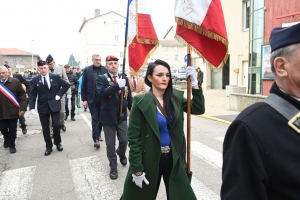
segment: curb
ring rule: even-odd
[[[197,115],[200,117],[213,120],[220,122],[225,123],[230,125],[232,122],[225,120],[214,117],[208,115],[202,114],[204,115]]]

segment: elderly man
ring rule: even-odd
[[[71,85],[67,81],[63,80],[59,75],[53,74],[48,72],[48,66],[45,61],[40,60],[37,64],[39,69],[40,75],[33,78],[31,84],[30,97],[29,102],[30,110],[31,114],[36,115],[35,106],[36,102],[36,98],[38,98],[37,104],[39,115],[40,120],[42,127],[44,139],[46,143],[46,150],[44,155],[47,156],[51,154],[53,144],[50,135],[50,128],[49,126],[50,118],[51,116],[53,131],[54,145],[56,145],[58,151],[62,151],[63,147],[61,143],[60,129],[61,131],[60,122],[61,101],[60,101],[63,96],[67,91]]]
[[[128,79],[130,87],[132,94],[132,98],[133,98],[137,95],[146,93],[146,87],[144,81],[144,79],[138,76],[134,75],[134,73],[130,71],[128,73]]]
[[[10,153],[16,153],[15,142],[17,131],[17,122],[20,115],[24,115],[27,109],[27,105],[26,94],[19,80],[18,80],[9,76],[8,69],[4,66],[0,66],[0,106],[0,130],[4,137],[4,148],[10,148]]]
[[[96,79],[98,76],[107,72],[107,69],[103,66],[101,64],[101,56],[98,54],[94,54],[93,56],[92,54],[92,59],[93,65],[86,67],[83,73],[81,92],[82,104],[86,109],[88,105],[91,114],[92,122],[92,137],[94,142],[94,146],[96,149],[100,148],[100,144],[99,141],[103,141],[103,140],[101,136],[102,125],[100,122],[101,100],[99,93],[97,92],[96,85]]]
[[[51,54],[49,54],[46,59],[46,62],[49,68],[49,73],[51,73],[59,75],[61,78],[69,83],[68,77],[63,67],[61,66],[55,65],[55,62]],[[65,96],[61,98],[61,104],[60,119],[60,123],[61,129],[62,131],[66,131],[66,126],[64,125],[65,111]],[[67,99],[71,99],[72,96],[70,88],[66,93],[67,93]],[[51,125],[51,120],[50,123]]]
[[[270,45],[272,50],[271,57],[271,65],[272,71],[275,77],[275,82],[270,90],[270,96],[263,102],[257,103],[247,108],[236,118],[227,131],[224,142],[223,155],[223,166],[222,177],[223,181],[221,191],[221,199],[267,199],[299,199],[300,195],[300,175],[299,171],[300,167],[300,150],[299,146],[300,142],[300,125],[299,121],[300,97],[300,23],[293,26],[285,28],[274,28],[271,33],[270,40]]]
[[[130,111],[132,104],[132,99],[129,84],[127,77],[124,79],[119,79],[118,76],[118,58],[114,56],[107,56],[106,61],[106,67],[109,72],[99,76],[96,81],[97,85],[97,91],[101,98],[101,105],[100,122],[102,123],[105,136],[107,155],[109,161],[110,171],[110,179],[118,179],[117,162],[117,158],[116,153],[119,155],[121,164],[125,166],[127,163],[127,159],[125,155],[126,150],[128,141],[126,137],[127,127],[127,107]],[[120,92],[121,88],[126,86],[127,90],[125,89],[122,108],[123,116],[119,117],[119,110]],[[116,140],[115,142],[116,134],[119,141],[117,151],[116,148]]]

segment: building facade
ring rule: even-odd
[[[0,65],[3,65],[7,63],[12,69],[13,71],[17,70],[21,72],[25,71],[27,69],[36,69],[37,57],[39,56],[36,54],[24,51],[14,48],[0,48]]]
[[[102,65],[105,65],[104,61],[105,61],[106,56],[111,55],[117,56],[121,60],[123,59],[124,55],[125,28],[126,24],[126,17],[123,16],[115,12],[111,12],[100,15],[100,10],[96,8],[95,13],[95,17],[88,19],[84,19],[79,31],[80,35],[81,61],[81,69],[92,64],[92,54],[100,54],[102,58]],[[128,66],[128,64],[125,65]]]

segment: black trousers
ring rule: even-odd
[[[71,100],[71,118],[74,118],[75,114],[75,93],[72,93]],[[68,100],[66,96],[65,99],[65,106],[66,116],[70,116],[69,115]]]
[[[101,104],[101,100],[100,96],[95,96],[93,103],[89,104],[89,109],[91,114],[92,122],[92,137],[94,141],[99,140],[100,135],[101,137],[102,124],[100,122],[100,118]]]
[[[22,128],[25,127],[26,129],[27,126],[25,122],[26,121],[24,115],[25,114],[23,114],[19,116],[20,127]]]
[[[3,134],[5,142],[7,143],[9,147],[15,147],[15,141],[17,133],[17,124],[18,118],[14,119],[8,119],[0,120],[0,129],[2,134]]]
[[[159,188],[161,180],[162,175],[163,177],[163,178],[165,186],[167,196],[167,200],[169,200],[169,182],[170,176],[172,169],[173,160],[172,156],[172,152],[171,151],[168,153],[161,153],[160,161],[159,166],[159,171],[157,180],[156,195],[157,195]]]
[[[49,120],[51,115],[53,131],[54,144],[57,145],[61,143],[60,128],[60,112],[54,112],[50,111],[49,113],[39,113],[39,116],[42,127],[44,139],[46,143],[46,148],[51,150],[53,145],[50,135]]]

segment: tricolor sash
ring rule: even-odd
[[[0,92],[4,94],[17,108],[20,108],[19,101],[18,103],[16,96],[4,85],[1,81],[0,83]]]

